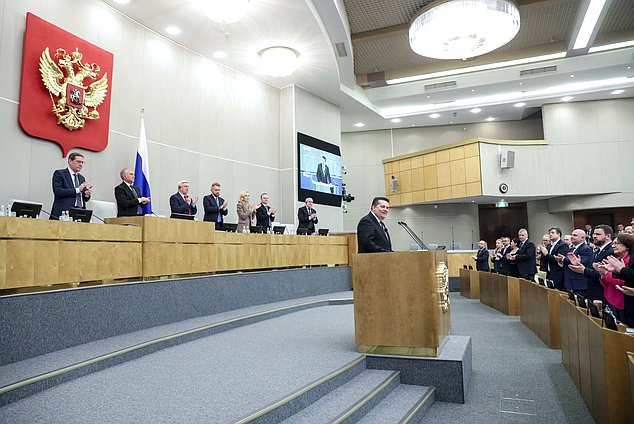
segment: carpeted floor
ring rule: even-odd
[[[306,384],[358,357],[354,344],[353,305],[340,305],[306,310],[229,331],[164,350],[60,385],[0,409],[0,422],[7,423],[218,423],[231,422],[297,388]],[[452,298],[452,333],[473,337],[473,373],[465,405],[435,402],[423,422],[444,423],[570,423],[581,424],[594,422],[562,364],[560,351],[549,349],[515,317],[508,317],[488,307],[454,294]]]

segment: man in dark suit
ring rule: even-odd
[[[190,197],[188,194],[190,186],[188,181],[183,180],[178,183],[178,192],[174,194],[170,197],[170,203],[171,213],[175,213],[187,215],[195,215],[197,212],[197,208],[196,204],[198,199],[197,197]]]
[[[310,235],[315,232],[315,225],[318,221],[316,210],[312,208],[313,203],[313,199],[309,197],[305,199],[305,206],[298,209],[298,228],[307,228],[307,234]]]
[[[534,243],[528,239],[528,234],[526,229],[520,229],[518,232],[518,237],[520,241],[519,248],[515,255],[512,255],[512,260],[514,259],[517,265],[518,271],[520,277],[529,280],[533,280],[536,273],[536,249]]]
[[[489,252],[487,248],[487,244],[485,240],[480,240],[478,244],[479,249],[476,254],[477,255],[472,257],[476,262],[476,270],[480,271],[484,271],[488,272],[490,270],[489,263]]]
[[[50,219],[54,220],[58,220],[63,211],[67,211],[73,207],[86,209],[86,204],[90,199],[92,192],[92,187],[79,172],[82,170],[84,163],[84,155],[74,152],[69,155],[67,168],[54,171],[52,178],[52,188],[54,195],[54,200]]]
[[[511,268],[509,260],[506,255],[511,252],[510,237],[506,236],[502,237],[502,241],[503,247],[500,253],[500,266],[499,273],[505,275],[510,275]]]
[[[228,213],[226,200],[220,197],[221,191],[221,187],[220,183],[214,182],[211,186],[211,194],[204,197],[203,202],[204,210],[205,214],[203,220],[209,222],[215,222],[215,230],[222,230],[223,226],[223,217],[227,215]]]
[[[134,216],[138,216],[143,214],[141,206],[150,202],[150,198],[141,196],[141,192],[139,187],[134,185],[135,177],[134,171],[129,168],[125,168],[120,173],[122,183],[115,187],[114,194],[117,206],[117,217]]]
[[[326,160],[325,156],[322,156],[322,162],[318,165],[316,174],[317,178],[318,181],[323,183],[330,184],[331,182],[331,177],[329,172],[329,168],[326,164]]]
[[[590,266],[587,267],[579,261],[575,257],[571,259],[571,263],[568,267],[573,271],[582,274],[586,276],[588,286],[586,294],[588,299],[595,300],[600,300],[605,303],[604,290],[603,286],[600,281],[601,274],[591,265],[594,263],[602,263],[608,257],[614,254],[612,243],[613,230],[610,226],[601,224],[595,227],[593,231],[593,244],[595,246]]]
[[[262,193],[260,197],[260,206],[256,210],[256,225],[262,227],[265,231],[271,228],[272,223],[275,219],[276,208],[271,208],[268,204],[269,197],[267,193]]]
[[[388,231],[383,222],[389,211],[389,200],[384,197],[375,197],[372,202],[370,213],[362,218],[359,222],[357,228],[358,253],[388,252],[392,252],[391,240]]]
[[[587,298],[588,277],[582,273],[578,273],[569,268],[569,265],[579,263],[586,267],[592,267],[591,263],[593,255],[593,251],[587,244],[585,238],[585,231],[580,229],[575,229],[571,235],[572,246],[566,256],[560,255],[556,256],[558,263],[564,268],[564,285],[566,290],[570,290]]]
[[[568,252],[569,248],[567,244],[561,239],[562,235],[561,229],[557,227],[553,227],[549,229],[550,244],[548,247],[541,245],[539,247],[542,257],[544,261],[548,279],[552,280],[555,286],[558,290],[565,291],[564,284],[564,271],[563,267],[559,265],[556,258],[558,254],[565,256]]]

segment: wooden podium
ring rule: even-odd
[[[450,331],[450,313],[448,292],[447,251],[410,251],[405,252],[353,254],[354,315],[355,319],[355,339],[359,352],[383,354],[423,356],[438,356],[439,351]]]

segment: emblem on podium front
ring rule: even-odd
[[[436,269],[436,273],[437,290],[439,302],[441,308],[443,312],[448,312],[450,304],[449,293],[449,282],[448,269],[447,265],[443,262],[439,262]]]

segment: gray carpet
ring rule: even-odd
[[[16,402],[0,409],[0,423],[176,423],[218,423],[231,422],[258,407],[263,406],[345,364],[357,357],[354,344],[353,309],[351,304],[310,309],[236,329],[164,350],[61,385]],[[424,422],[445,423],[570,423],[581,424],[594,422],[562,364],[560,351],[549,349],[515,317],[508,317],[480,303],[452,295],[452,316],[453,334],[473,336],[473,373],[465,405],[435,402],[425,418]]]
[[[452,293],[452,334],[472,336],[473,349],[473,371],[465,405],[440,402],[434,403],[423,421],[438,424],[463,423],[504,424],[567,423],[582,424],[594,422],[585,404],[561,362],[561,351],[548,348],[540,339],[521,323],[519,317],[509,317],[475,300],[470,300]]]

